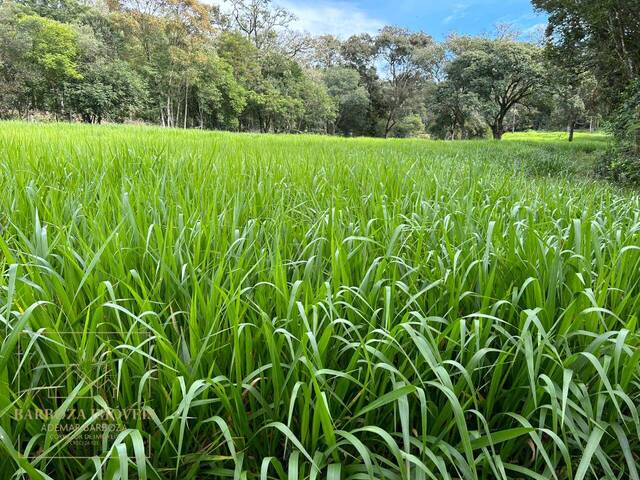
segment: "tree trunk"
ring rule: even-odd
[[[184,119],[183,128],[186,129],[187,127],[188,107],[188,83],[185,87],[185,100],[184,115]]]
[[[493,139],[496,140],[501,140],[504,133],[504,130],[502,121],[498,121],[491,127],[492,129]]]
[[[634,153],[639,156],[640,152],[640,105],[636,109],[634,117],[635,128],[634,143]]]
[[[167,96],[166,108],[167,114],[167,127],[172,127],[172,115],[171,111],[170,100],[169,96]]]
[[[384,130],[384,139],[388,138],[390,133],[394,126],[395,126],[396,122],[394,119],[394,109],[391,109],[387,117]]]
[[[568,127],[569,141],[569,142],[573,142],[574,138],[575,126],[576,122],[572,119],[569,123]]]

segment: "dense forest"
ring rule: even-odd
[[[491,135],[498,140],[508,130],[568,128],[570,140],[575,128],[596,128],[615,119],[626,140],[637,146],[637,121],[639,49],[638,1],[590,1],[577,3],[558,0],[535,0],[533,5],[549,14],[547,36],[536,41],[522,41],[520,33],[506,25],[498,26],[494,35],[479,37],[454,35],[439,43],[428,34],[391,26],[382,28],[376,35],[360,34],[343,40],[332,36],[313,37],[292,28],[293,15],[270,0],[227,0],[212,4],[191,0],[0,0],[0,118],[79,120],[91,123],[141,121],[170,127],[272,132],[310,132],[357,136],[402,137],[428,135],[438,138],[464,139]]]

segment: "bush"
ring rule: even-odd
[[[600,176],[621,183],[633,185],[640,185],[640,81],[635,81],[628,90],[622,104],[616,112],[614,120],[609,124],[609,129],[616,139],[616,145],[602,156],[596,167],[596,173]]]
[[[640,186],[640,155],[628,149],[617,147],[610,149],[602,155],[596,165],[596,174],[601,177],[609,180],[628,185]]]
[[[420,115],[413,114],[402,118],[392,130],[392,134],[394,137],[403,138],[417,137],[425,133],[425,127]]]

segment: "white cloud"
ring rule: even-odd
[[[456,3],[451,5],[449,9],[452,13],[446,17],[441,22],[446,25],[456,20],[462,19],[466,14],[466,12],[471,5],[467,3]]]
[[[525,29],[522,32],[521,38],[527,41],[535,43],[540,43],[544,40],[547,23],[537,23]]]
[[[523,34],[531,35],[534,34],[538,34],[546,29],[547,24],[540,22],[542,23],[537,23],[523,30]]]
[[[364,33],[374,33],[384,26],[384,22],[376,18],[370,16],[364,11],[346,2],[330,0],[320,0],[310,4],[303,4],[299,1],[287,0],[274,2],[294,13],[296,17],[293,27],[298,30],[304,31],[315,35],[332,34],[342,38],[346,38],[353,34]]]

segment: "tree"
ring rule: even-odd
[[[554,76],[549,82],[549,88],[553,95],[553,115],[566,125],[569,143],[573,141],[575,128],[579,121],[588,114],[595,114],[595,106],[592,101],[594,97],[597,86],[597,81],[591,72],[576,72],[565,66],[550,66],[548,74]]]
[[[27,83],[34,83],[36,73],[34,68],[26,59],[24,53],[31,48],[31,40],[28,34],[18,28],[19,17],[22,11],[18,6],[12,3],[5,3],[0,6],[0,117],[9,117],[15,114],[20,115],[28,110],[31,100]]]
[[[549,21],[547,31],[548,38],[556,48],[562,50],[565,56],[574,56],[577,52],[588,51],[585,59],[598,75],[607,80],[603,86],[607,89],[613,100],[619,99],[631,82],[638,78],[640,71],[640,23],[637,18],[640,7],[640,0],[585,0],[578,2],[567,0],[532,0],[534,6],[549,13]]]
[[[86,123],[100,123],[105,119],[116,121],[122,121],[135,115],[146,102],[147,94],[144,83],[137,73],[125,62],[121,60],[116,60],[112,62],[101,62],[87,65],[82,71],[82,79],[67,84],[66,89],[69,100],[69,105]]]
[[[304,78],[304,72],[297,63],[281,53],[271,52],[260,58],[260,73],[259,77],[248,83],[248,99],[247,108],[243,115],[245,126],[251,129],[258,127],[260,131],[288,132],[297,131],[304,116],[304,104],[300,95],[302,82]]]
[[[217,38],[215,46],[218,55],[228,63],[232,68],[233,73],[238,82],[247,88],[257,83],[261,75],[260,52],[250,41],[238,33],[234,32],[224,32]]]
[[[283,8],[272,4],[272,0],[228,0],[231,8],[231,12],[228,17],[228,21],[232,27],[243,33],[254,45],[257,48],[262,50],[272,48],[277,44],[278,31],[287,28],[295,18],[290,12]]]
[[[52,19],[62,23],[72,23],[79,19],[86,14],[89,9],[88,5],[77,0],[17,0],[16,3],[23,5],[31,12],[43,17]]]
[[[344,61],[341,55],[342,43],[338,38],[332,35],[323,35],[312,39],[309,52],[309,57],[305,60],[311,67],[319,69],[326,69],[343,65]]]
[[[331,97],[337,106],[337,114],[332,132],[338,132],[344,135],[364,135],[367,131],[367,115],[369,110],[370,102],[368,91],[361,82],[360,76],[356,70],[346,67],[330,67],[323,72],[323,80]]]
[[[402,117],[413,113],[411,109],[411,100],[414,99],[427,80],[433,78],[435,69],[441,57],[441,51],[431,37],[421,32],[413,33],[399,27],[384,27],[376,38],[375,43],[376,52],[384,72],[384,98],[385,114],[382,120],[384,137],[386,138]]]
[[[302,131],[320,133],[327,133],[330,125],[334,124],[337,114],[337,106],[333,99],[330,95],[319,73],[314,71],[306,71],[300,84],[300,97],[304,106],[304,114],[302,121],[298,130]]]
[[[191,110],[197,115],[197,123],[200,128],[214,128],[232,130],[238,130],[240,126],[239,118],[247,103],[247,91],[234,77],[232,67],[211,50],[200,58],[196,78],[194,84],[194,97],[196,101],[195,108]]]
[[[377,48],[375,42],[375,38],[366,33],[352,36],[342,43],[340,52],[345,66],[354,69],[359,73],[362,85],[366,88],[369,99],[369,107],[366,118],[367,127],[363,134],[374,136],[378,134],[376,127],[379,119],[384,113],[384,105],[382,87],[378,74],[377,67]]]
[[[595,104],[604,97],[609,112],[630,111],[608,119],[628,147],[630,138],[637,138],[635,150],[640,151],[640,130],[633,105],[640,83],[632,81],[638,74],[637,19],[632,15],[639,0],[584,0],[584,9],[567,0],[537,0],[535,4],[550,11],[549,47],[560,59],[547,66],[547,85],[542,89],[541,48],[515,40],[518,36],[511,25],[499,25],[496,39],[456,37],[440,45],[427,34],[388,26],[376,33],[355,35],[345,40],[329,35],[313,38],[292,29],[294,16],[274,0],[226,0],[214,4],[197,0],[0,0],[0,117],[30,116],[33,111],[92,122],[119,121],[134,118],[170,127],[287,132],[330,132],[344,135],[409,136],[421,133],[425,126],[434,137],[460,139],[484,136],[490,127],[496,139],[507,129],[555,126],[560,122],[570,131],[599,114]],[[593,77],[601,81],[596,89]]]
[[[198,124],[198,120],[193,109],[200,65],[210,46],[213,29],[212,11],[195,0],[140,0],[129,2],[121,2],[120,8],[126,10],[126,14],[122,13],[116,14],[122,29],[126,31],[126,35],[129,46],[126,56],[128,61],[133,64],[148,86],[149,91],[154,92],[154,99],[144,117],[169,127],[186,127]]]
[[[640,75],[640,23],[638,19],[640,0],[586,0],[579,2],[567,0],[533,0],[533,5],[549,14],[547,37],[550,45],[566,58],[570,58],[581,52],[586,69],[591,69],[599,80],[599,87],[609,106],[610,117],[615,120],[622,117],[635,119],[635,121],[613,122],[615,133],[621,143],[627,143],[622,139],[635,138],[633,149],[636,154],[640,153],[640,113],[633,105],[633,99],[637,97],[638,82]]]
[[[524,105],[542,81],[544,69],[540,49],[532,44],[507,40],[494,40],[482,38],[461,37],[452,39],[450,44],[454,57],[448,64],[446,68],[448,80],[456,89],[474,94],[479,102],[481,114],[492,131],[494,139],[501,139],[505,129],[505,117],[515,105]]]
[[[411,114],[405,116],[395,124],[391,132],[394,137],[401,138],[406,138],[417,137],[425,133],[425,126],[422,117],[418,114]]]
[[[17,26],[19,31],[29,38],[29,48],[23,52],[24,58],[33,68],[35,74],[30,76],[26,81],[31,97],[31,107],[62,113],[65,108],[65,99],[63,86],[67,80],[80,80],[81,76],[77,69],[76,59],[78,51],[77,38],[77,33],[72,27],[54,20],[34,15],[26,15],[19,18]]]
[[[438,138],[453,140],[459,140],[485,136],[486,128],[483,117],[479,114],[480,104],[475,94],[470,93],[448,81],[431,86],[431,91],[427,93],[427,109],[429,113],[428,129],[431,134]]]

